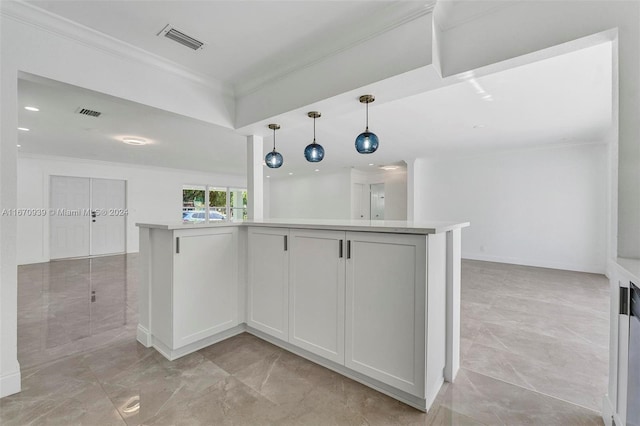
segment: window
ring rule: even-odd
[[[230,211],[232,219],[247,219],[247,190],[239,188],[231,188],[230,191]]]
[[[247,191],[243,188],[234,188],[218,187],[211,185],[183,185],[183,197],[182,220],[186,223],[192,223],[232,219],[233,220],[241,220],[247,218]]]
[[[209,205],[210,211],[214,211],[224,216],[228,216],[227,207],[227,188],[219,188],[209,187]]]
[[[206,186],[200,186],[195,185],[191,186],[183,186],[183,199],[182,220],[185,222],[193,222],[204,221],[206,209]]]

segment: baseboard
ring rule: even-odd
[[[138,323],[136,334],[137,341],[146,347],[151,347],[152,345],[152,339],[151,334],[148,329],[139,324]]]
[[[484,261],[510,264],[555,269],[591,273],[607,275],[607,271],[606,264],[601,267],[594,267],[591,265],[587,265],[548,261],[524,259],[511,257],[490,255],[478,253],[465,253],[463,252],[461,257],[464,259]]]
[[[152,341],[150,346],[152,346],[166,358],[171,361],[192,353],[216,343],[242,333],[246,331],[246,325],[243,323],[234,327],[224,331],[185,346],[175,350],[173,350],[165,344],[157,339],[151,337]]]
[[[0,398],[21,392],[21,374],[19,365],[16,360],[17,368],[10,372],[5,374],[0,375]]]
[[[609,398],[608,394],[603,395],[602,414],[602,418],[605,426],[613,426],[613,417],[614,413],[613,406]],[[620,423],[615,423],[618,424]]]

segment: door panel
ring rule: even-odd
[[[269,228],[249,228],[248,233],[249,238],[248,279],[248,306],[247,321],[248,325],[285,341],[288,341],[289,254],[285,242],[288,237],[289,229]]]
[[[345,284],[344,257],[339,256],[344,252],[342,246],[346,233],[337,231],[291,230],[290,275],[289,342],[340,364],[344,364],[344,314]]]
[[[197,341],[237,325],[237,251],[237,228],[226,228],[211,234],[188,236],[180,236],[179,253],[174,254],[173,306],[174,312],[174,330],[173,343],[174,349]]]
[[[50,259],[56,259],[88,256],[90,252],[90,218],[88,214],[90,207],[90,179],[73,177],[57,176],[51,176],[50,181]]]
[[[91,226],[91,255],[100,255],[122,253],[125,251],[125,230],[126,218],[125,211],[126,207],[125,186],[125,181],[121,180],[103,179],[91,179],[92,183],[91,194],[92,201],[91,206],[92,212],[96,212],[96,217],[92,219]]]
[[[417,396],[424,397],[425,366],[425,271],[418,266],[425,263],[417,258],[426,258],[425,242],[419,236],[348,232],[346,236],[351,245],[350,256],[347,260],[346,303],[346,350],[345,366]]]

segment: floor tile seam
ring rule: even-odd
[[[33,369],[40,369],[44,368],[49,367],[57,363],[62,362],[74,357],[79,356],[85,356],[90,355],[95,352],[101,350],[110,345],[114,343],[118,344],[120,341],[112,342],[114,341],[109,341],[97,347],[91,347],[81,351],[70,354],[64,355],[62,357],[54,359],[53,360],[49,359],[41,363],[30,365],[23,366],[21,363],[21,371],[27,371]],[[122,342],[126,341],[122,338]]]
[[[549,341],[544,343],[549,343],[557,345],[559,338],[566,339],[566,335],[561,337],[551,334],[546,333],[542,330],[537,330],[527,327],[522,324],[514,324],[513,326],[493,320],[484,320],[482,322],[488,325],[502,328],[511,329],[507,331],[525,332],[540,336],[544,339]],[[595,346],[601,349],[604,348],[608,348],[608,346],[598,345],[592,342],[575,339],[571,339],[571,344],[579,344],[584,347],[583,349],[593,348]],[[578,333],[572,332],[571,334],[580,337]],[[486,331],[494,335],[488,328]],[[565,328],[567,327],[563,326],[561,327]]]
[[[185,387],[184,385],[181,385],[176,388],[168,398],[163,402],[161,406],[156,409],[154,414],[146,417],[148,418],[140,420],[142,425],[145,421],[146,421],[160,415],[160,414],[162,410],[177,393]]]
[[[473,422],[483,426],[494,426],[494,425],[481,421],[470,415],[458,411],[451,407],[448,407],[442,404],[439,404],[438,407],[432,407],[432,409],[435,408],[444,408],[448,410],[457,415],[462,416],[473,421]],[[427,422],[427,426],[438,426],[433,422],[436,418],[435,416],[428,424]],[[436,410],[435,414],[437,417],[437,412]],[[428,412],[427,415],[429,414]]]
[[[129,425],[128,424],[113,400],[109,394],[104,387],[103,383],[98,377],[93,370],[90,365],[87,365],[90,372],[94,378],[94,380],[100,387],[100,388],[115,410],[118,414],[119,418],[122,420],[125,425]]]
[[[271,399],[266,395],[264,394],[259,390],[255,388],[250,384],[245,382],[245,381],[238,377],[234,374],[229,373],[231,377],[232,377],[240,383],[248,388],[252,391],[259,395],[266,400],[271,403],[278,407],[282,405],[281,404]]]
[[[453,404],[449,404],[445,399],[440,405],[452,411],[462,415],[471,419],[481,424],[488,426],[497,426],[495,422],[486,423],[481,421],[477,418],[471,413],[465,413],[454,409]],[[502,426],[512,426],[503,421],[501,417],[493,410],[489,410],[487,414],[488,414],[495,418],[500,422],[499,425]]]
[[[524,389],[531,392],[540,393],[534,388],[528,388],[503,378],[497,377],[492,374],[483,371],[479,371],[473,367],[465,366],[463,368],[468,371],[490,378],[494,380],[500,381],[507,384],[519,387],[519,388]]]
[[[561,325],[561,327],[577,337],[578,338],[584,340],[584,343],[592,347],[596,347],[600,349],[604,349],[608,350],[609,348],[608,341],[606,345],[601,345],[582,336],[581,335],[570,328],[564,325]]]
[[[565,308],[572,308],[576,313],[583,314],[596,313],[598,314],[607,313],[607,312],[594,309],[586,307],[582,307],[568,301],[559,303],[557,300],[550,300],[546,298],[540,298],[532,297],[524,295],[519,295],[505,294],[498,297],[505,298],[511,298],[516,299],[523,302],[532,301],[546,304],[552,307]],[[497,300],[493,298],[493,300],[490,304],[491,307],[499,307]],[[509,310],[508,306],[501,309]]]
[[[86,391],[84,389],[80,389],[73,392],[72,391],[69,395],[65,395],[63,399],[47,398],[34,398],[31,402],[37,402],[46,401],[56,403],[51,408],[42,413],[35,419],[28,423],[29,426],[33,424],[40,419],[46,416],[55,410],[60,407],[63,402],[71,399],[76,397]],[[85,382],[90,385],[96,383],[90,382]],[[108,399],[109,396],[103,391]]]
[[[473,342],[482,346],[499,351],[503,351],[509,354],[526,360],[527,365],[543,369],[550,371],[557,370],[558,363],[549,362],[537,358],[527,357],[520,353],[509,350],[510,349],[505,350],[477,342]],[[581,386],[585,385],[585,383],[581,383],[574,381],[568,381],[569,383]],[[574,377],[581,372],[572,372],[572,377]],[[580,377],[588,378],[592,377],[589,375],[581,375]]]
[[[115,341],[108,341],[101,345],[97,347],[90,347],[80,351],[65,355],[61,356],[60,358],[50,359],[40,363],[29,365],[25,365],[24,369],[39,368],[49,366],[75,356],[85,355],[89,355],[96,351],[101,350],[113,343],[120,343],[120,339],[116,339]],[[58,350],[66,345],[70,345],[77,344],[78,340],[74,341],[71,341],[63,345],[52,348]],[[38,351],[38,353],[43,353],[43,351]]]
[[[491,375],[483,372],[479,372],[473,369],[464,366],[464,369],[472,372],[492,379],[498,381],[523,389],[530,392],[536,393],[545,397],[547,397],[557,401],[560,401],[564,403],[590,411],[596,414],[601,414],[601,412],[593,408],[584,406],[564,399],[563,398],[547,394],[547,393],[536,390],[532,390],[521,386],[517,384],[506,381],[505,379],[494,377]]]
[[[514,331],[525,331],[542,336],[551,338],[557,341],[559,339],[568,340],[572,343],[583,345],[591,348],[595,347],[599,349],[608,349],[608,344],[602,345],[596,343],[588,340],[577,333],[569,329],[565,326],[560,326],[563,328],[571,332],[570,334],[574,338],[567,339],[567,336],[559,336],[544,332],[545,330],[533,329],[520,324],[513,324],[516,326]],[[500,322],[496,320],[485,320],[482,322],[492,325],[503,327],[509,327],[509,325]]]

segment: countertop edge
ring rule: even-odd
[[[425,235],[442,233],[470,226],[470,222],[435,224],[431,226],[428,224],[420,224],[408,226],[400,226],[391,224],[387,225],[381,224],[350,224],[308,223],[282,222],[252,222],[248,221],[228,222],[223,222],[193,225],[152,223],[136,223],[136,227],[143,228],[170,230],[188,230],[213,228],[236,227],[250,226],[284,228],[309,229],[332,230],[363,232],[398,233],[399,234],[418,234]]]
[[[640,285],[640,259],[636,259],[619,257],[615,261],[616,266],[623,270],[631,279],[636,285]]]

